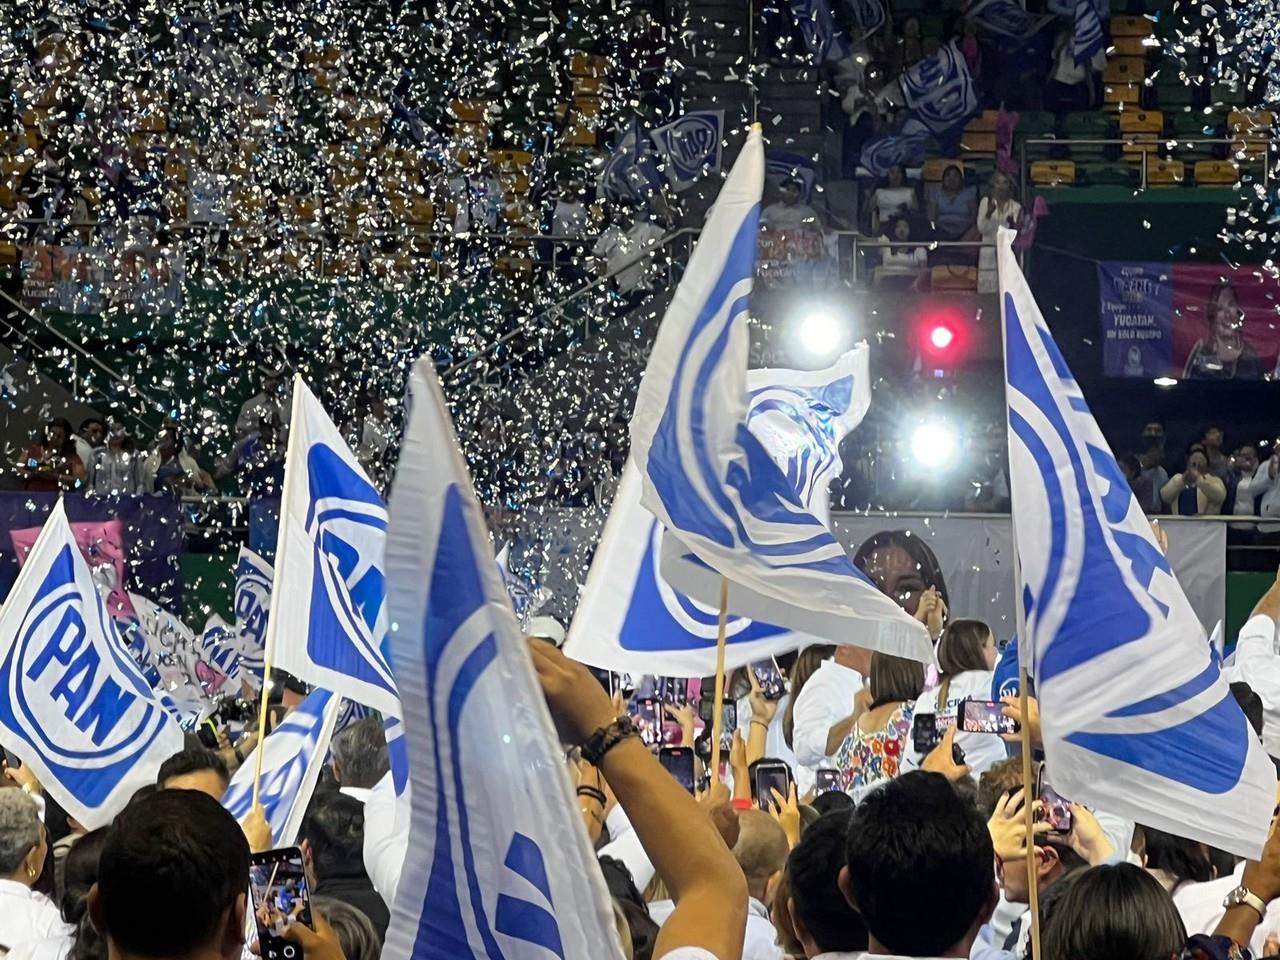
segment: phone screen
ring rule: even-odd
[[[291,923],[298,922],[314,929],[310,907],[310,894],[300,848],[284,847],[250,855],[250,885],[257,931],[263,960],[301,960],[301,949],[283,938],[284,929]]]
[[[774,801],[772,790],[776,790],[784,798],[788,796],[792,777],[790,769],[785,763],[761,763],[755,768],[753,783],[757,804],[762,810],[768,810],[770,803]]]
[[[647,697],[632,700],[628,707],[628,711],[633,718],[639,731],[642,742],[651,747],[661,745],[662,735],[661,704],[655,698]]]
[[[819,794],[830,792],[841,792],[840,772],[832,769],[818,769],[815,773],[815,791]]]
[[[695,788],[694,779],[694,753],[691,747],[678,746],[680,747],[663,747],[659,752],[658,757],[661,765],[689,792],[693,793]]]
[[[751,668],[755,675],[765,698],[772,701],[781,699],[786,691],[785,681],[780,670],[772,660],[752,664]]]
[[[1041,767],[1037,795],[1043,806],[1037,818],[1048,823],[1052,832],[1059,835],[1069,834],[1073,828],[1073,814],[1070,802],[1054,791]]]
[[[1002,714],[1003,705],[1000,701],[966,700],[961,703],[961,722],[960,731],[970,733],[1010,734],[1019,732],[1020,728],[1016,721]]]
[[[731,747],[733,734],[737,727],[736,703],[727,700],[722,703],[721,751],[728,751]],[[703,720],[705,733],[709,736],[711,732],[713,712],[713,699],[702,699],[699,703],[699,717]]]
[[[689,689],[690,681],[686,679],[664,677],[658,678],[655,689],[655,697],[661,701],[676,706],[684,706],[690,703]]]

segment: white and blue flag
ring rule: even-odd
[[[973,78],[957,41],[953,40],[929,56],[908,67],[901,76],[899,82],[905,104],[920,121],[933,133],[940,134],[969,119],[981,106]]]
[[[1224,681],[1199,621],[1176,579],[1033,299],[1011,248],[1015,232],[1001,229],[997,243],[1005,339],[1011,488],[1016,554],[1020,564],[1019,656],[1036,683],[1048,766],[1056,790],[1071,799],[1147,825],[1249,857],[1258,857],[1267,837],[1276,791],[1275,770]]]
[[[273,845],[279,847],[293,845],[327,757],[329,745],[343,700],[329,691],[318,689],[311,693],[276,726],[257,749],[263,750],[259,791],[259,800],[271,829]],[[251,811],[256,762],[256,751],[249,755],[237,771],[223,797],[223,806],[238,820],[243,820]]]
[[[853,53],[849,38],[843,27],[835,18],[827,0],[790,0],[790,6],[793,17],[800,29],[815,66],[841,63]]]
[[[659,167],[659,158],[648,135],[642,130],[640,120],[634,117],[625,131],[619,135],[610,155],[602,167],[597,192],[600,197],[612,201],[626,200],[644,202],[649,195],[663,186],[664,177]]]
[[[294,385],[293,406],[271,596],[275,610],[289,610],[289,618],[268,615],[266,647],[274,664],[303,680],[395,717],[399,715],[399,702],[386,651],[387,625],[383,558],[388,514],[379,494],[315,397],[299,376]]]
[[[422,358],[411,375],[411,412],[391,501],[391,526],[387,551],[393,661],[404,704],[411,781],[413,842],[404,861],[384,955],[425,960],[483,957],[510,960],[610,960],[621,955],[602,876],[573,802],[563,756],[527,651],[500,583],[483,521],[429,358]]]
[[[632,457],[643,478],[642,502],[666,528],[660,565],[663,576],[675,589],[718,609],[722,574],[730,583],[729,612],[844,643],[853,631],[859,645],[931,663],[933,647],[926,629],[885,596],[853,564],[821,518],[805,505],[788,477],[747,425],[748,312],[754,272],[759,213],[765,166],[761,130],[755,126],[721,191],[657,334],[631,422]]]
[[[965,17],[975,22],[982,35],[1019,39],[1024,39],[1032,36],[1056,18],[1051,14],[1035,15],[1028,13],[1020,0],[975,0],[964,12]]]
[[[671,122],[651,130],[649,135],[657,152],[663,159],[663,169],[674,191],[679,192],[693,186],[702,175],[719,172],[721,164],[724,121],[724,110],[690,111]]]
[[[61,500],[54,507],[0,612],[0,742],[34,771],[43,787],[70,815],[90,829],[109,824],[138,788],[154,782],[161,763],[183,747],[183,733],[144,677],[109,616],[73,534]]]
[[[1072,37],[1073,58],[1078,65],[1086,63],[1105,50],[1107,43],[1106,33],[1103,23],[1104,12],[1099,7],[1097,0],[1076,0],[1074,12],[1074,23]]]
[[[884,0],[843,0],[859,29],[857,39],[864,39],[883,28],[887,19],[887,15]]]
[[[673,590],[659,573],[663,527],[641,503],[641,477],[633,463],[627,462],[563,649],[569,657],[595,666],[620,672],[669,676],[708,676],[715,672],[719,609],[696,601]],[[801,503],[821,517],[826,517],[828,485],[841,473],[840,440],[864,418],[870,403],[869,348],[863,343],[824,370],[805,371],[774,369],[750,371],[747,425],[786,474]],[[731,669],[805,646],[814,639],[794,631],[734,616],[727,621],[726,669]]]
[[[236,644],[240,656],[241,678],[256,691],[261,689],[264,666],[263,660],[274,570],[268,562],[247,547],[242,546],[236,563],[234,605]]]

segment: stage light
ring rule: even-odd
[[[928,332],[929,340],[932,346],[939,351],[946,351],[953,343],[955,339],[955,333],[950,327],[943,325],[936,325]]]
[[[916,461],[925,467],[941,467],[952,461],[958,445],[956,433],[952,427],[939,421],[929,421],[919,425],[914,431],[911,437],[911,452]]]
[[[830,360],[847,345],[849,338],[849,326],[846,321],[828,309],[816,309],[807,313],[799,320],[795,336],[799,347],[813,360]]]
[[[1164,388],[1172,387],[1177,385],[1178,380],[1165,376],[1158,377],[1153,380],[1154,385]]]

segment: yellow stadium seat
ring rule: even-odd
[[[940,182],[947,168],[953,166],[958,167],[963,175],[964,169],[963,161],[953,158],[928,158],[921,167],[922,179],[928,183],[936,183]]]
[[[0,241],[0,264],[17,264],[19,261],[17,246],[10,242],[4,241]]]
[[[1117,56],[1132,57],[1143,57],[1151,50],[1156,49],[1156,46],[1149,46],[1144,42],[1147,38],[1138,36],[1130,37],[1113,37],[1112,46]]]
[[[1257,159],[1266,155],[1267,145],[1261,142],[1252,143],[1245,140],[1269,140],[1273,136],[1274,114],[1270,111],[1256,110],[1232,111],[1227,117],[1227,126],[1233,138],[1232,151],[1238,157],[1245,159]]]
[[[1050,187],[1075,185],[1077,173],[1075,162],[1067,160],[1040,160],[1031,162],[1029,171],[1032,182],[1039,186]]]
[[[965,132],[961,139],[961,149],[967,153],[977,155],[994,155],[996,148],[996,134],[980,132]]]
[[[595,130],[578,124],[572,124],[566,132],[563,143],[569,146],[595,146],[597,142],[597,135]]]
[[[597,98],[576,98],[573,103],[573,110],[579,115],[585,117],[594,119],[599,117],[601,113],[601,101]]]
[[[606,57],[578,52],[571,55],[569,72],[571,76],[583,77],[600,78],[607,76],[609,63]]]
[[[1104,108],[1112,112],[1116,112],[1138,107],[1140,96],[1140,85],[1116,83],[1104,85]]]
[[[1110,22],[1110,32],[1112,37],[1147,37],[1154,34],[1154,21],[1144,16],[1113,16]]]
[[[1194,169],[1197,186],[1230,186],[1236,184],[1239,178],[1239,167],[1231,161],[1215,160],[1204,160],[1196,162]]]
[[[1145,76],[1145,59],[1141,57],[1131,57],[1117,56],[1107,61],[1103,74],[1104,82],[1109,83],[1122,84],[1141,83]]]
[[[572,81],[574,97],[598,97],[603,93],[604,82],[602,78],[591,76],[573,76]]]
[[[518,150],[494,150],[489,152],[489,159],[498,170],[511,172],[520,171],[532,165],[534,157],[530,152]]]
[[[489,105],[488,101],[476,100],[464,100],[460,99],[450,102],[450,115],[457,121],[484,125]]]
[[[994,132],[998,129],[999,111],[985,110],[969,121],[964,128],[965,132]]]
[[[1147,185],[1151,187],[1160,187],[1179,186],[1185,183],[1185,165],[1183,161],[1153,158],[1147,160]]]
[[[1163,114],[1158,111],[1122,110],[1119,114],[1119,125],[1121,136],[1129,141],[1122,149],[1126,158],[1132,160],[1141,160],[1143,154],[1147,154],[1158,150],[1163,132]]]
[[[975,291],[977,288],[978,272],[976,267],[956,265],[939,265],[933,267],[930,272],[931,286],[934,291]]]

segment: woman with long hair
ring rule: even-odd
[[[873,787],[901,773],[902,756],[912,727],[912,704],[919,697],[924,684],[924,666],[919,662],[878,652],[872,655],[868,680],[870,703],[854,722],[851,731],[839,748],[836,761],[845,791],[856,800]]]

